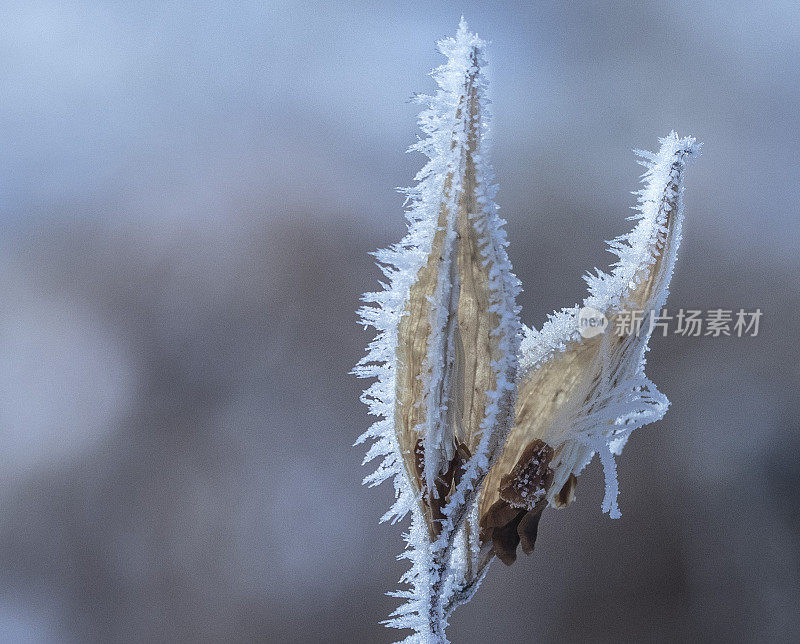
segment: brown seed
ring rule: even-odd
[[[523,552],[528,556],[533,552],[535,543],[537,537],[539,522],[542,514],[542,510],[534,510],[526,513],[519,523],[517,530],[522,548]]]
[[[500,497],[513,507],[521,509],[532,510],[543,499],[552,480],[553,473],[549,466],[553,455],[553,448],[538,438],[527,446],[511,472],[502,478],[499,493]]]
[[[506,502],[502,500],[498,500],[480,520],[480,526],[485,528],[502,527],[511,521],[516,517],[518,510],[513,508]]]
[[[557,495],[554,497],[553,502],[554,507],[559,508],[564,508],[575,500],[575,491],[577,483],[577,478],[574,473],[570,473],[569,477]]]
[[[520,537],[517,531],[517,526],[525,513],[518,511],[516,517],[510,522],[504,526],[494,528],[492,535],[493,544],[492,548],[495,554],[505,565],[510,566],[516,561],[516,549],[520,541]]]

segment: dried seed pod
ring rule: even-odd
[[[513,405],[513,383],[516,366],[514,353],[519,326],[513,299],[519,287],[510,272],[499,232],[501,223],[493,206],[487,207],[487,195],[492,190],[481,158],[483,134],[483,103],[479,47],[471,47],[469,63],[455,110],[449,164],[439,199],[435,232],[424,264],[418,271],[409,291],[397,332],[394,428],[407,470],[418,496],[433,539],[438,535],[455,472],[460,483],[465,455],[479,453],[488,462],[510,428]]]
[[[398,499],[383,519],[398,519],[410,511],[412,518],[408,539],[412,568],[404,578],[412,587],[407,605],[388,624],[412,626],[420,633],[441,639],[437,630],[455,604],[480,582],[477,504],[480,487],[513,424],[516,374],[521,328],[515,298],[520,288],[506,255],[506,237],[494,198],[496,188],[488,156],[488,100],[486,94],[484,42],[469,31],[463,19],[456,36],[438,43],[448,61],[432,74],[440,87],[434,96],[421,98],[428,106],[418,120],[426,137],[410,148],[430,157],[413,188],[406,191],[411,203],[407,216],[410,231],[401,242],[375,254],[388,280],[381,292],[365,294],[364,300],[378,305],[361,308],[361,320],[379,332],[354,372],[361,376],[378,378],[361,397],[379,419],[359,440],[375,439],[365,460],[383,456],[382,464],[364,481],[372,486],[392,476]]]
[[[638,153],[646,159],[645,188],[639,192],[638,223],[632,232],[610,243],[619,260],[611,273],[587,277],[591,291],[582,308],[566,309],[552,316],[539,333],[529,331],[522,345],[515,424],[502,453],[487,478],[480,505],[480,517],[492,512],[498,499],[503,499],[503,479],[533,440],[542,440],[553,447],[553,481],[546,496],[553,507],[563,507],[573,499],[577,475],[598,451],[606,472],[606,493],[602,508],[613,516],[620,515],[616,503],[617,487],[613,455],[619,452],[633,429],[658,419],[665,413],[668,401],[644,375],[644,356],[654,320],[664,303],[681,236],[683,176],[687,161],[698,153],[699,147],[692,138],[679,139],[674,133],[662,140],[659,154]],[[581,312],[587,309],[605,316],[605,332],[582,333],[580,326]],[[642,323],[632,332],[619,333],[627,316],[638,316]]]

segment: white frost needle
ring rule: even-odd
[[[372,486],[392,477],[397,500],[382,519],[395,521],[412,514],[405,554],[412,566],[400,581],[410,588],[393,594],[406,600],[386,624],[413,631],[407,642],[444,642],[448,618],[454,608],[470,599],[494,556],[509,564],[515,560],[518,544],[527,554],[533,550],[540,516],[546,506],[565,507],[574,497],[577,476],[597,452],[607,473],[603,511],[619,517],[614,454],[619,454],[632,429],[662,418],[669,402],[644,375],[644,356],[651,332],[650,321],[665,302],[681,233],[684,167],[700,150],[693,138],[665,137],[657,154],[639,153],[646,168],[633,231],[610,243],[618,258],[611,272],[586,277],[591,289],[583,307],[605,317],[612,328],[627,311],[640,311],[640,332],[623,335],[608,332],[584,338],[578,330],[579,307],[554,313],[538,333],[521,325],[515,299],[521,289],[506,255],[506,235],[494,199],[496,188],[488,155],[490,122],[484,41],[469,31],[463,17],[456,36],[438,42],[447,62],[432,73],[438,85],[436,94],[419,99],[427,105],[418,119],[425,138],[410,148],[429,157],[409,190],[408,233],[399,243],[375,254],[388,281],[379,292],[365,294],[360,320],[378,331],[354,374],[377,379],[361,397],[378,420],[357,441],[373,440],[364,462],[383,457],[378,469],[364,480]]]

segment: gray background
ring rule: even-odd
[[[669,303],[672,308],[761,308],[764,313],[758,338],[655,338],[647,372],[673,403],[664,421],[636,433],[620,459],[622,520],[601,516],[602,478],[597,462],[581,477],[576,505],[544,516],[536,553],[508,569],[496,564],[473,602],[455,614],[450,632],[454,642],[601,641],[795,641],[800,638],[798,366],[798,138],[800,134],[800,11],[796,2],[329,3],[109,2],[45,3],[26,0],[0,8],[0,641],[382,642],[400,634],[377,625],[397,603],[385,596],[402,572],[400,527],[376,525],[391,500],[392,488],[362,489],[361,450],[350,446],[369,421],[357,397],[364,384],[347,375],[369,338],[354,322],[359,295],[380,278],[367,253],[403,235],[402,199],[392,188],[408,184],[423,159],[403,152],[417,134],[412,92],[433,90],[426,73],[441,62],[434,40],[454,32],[461,12],[491,44],[497,170],[526,323],[540,325],[548,312],[583,298],[582,272],[611,261],[602,241],[625,231],[639,172],[630,148],[653,149],[672,128],[705,141],[704,155],[688,174],[685,236]]]

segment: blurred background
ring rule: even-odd
[[[428,71],[442,62],[434,41],[455,31],[461,13],[491,44],[496,167],[514,267],[525,286],[523,321],[539,327],[548,312],[583,299],[582,272],[613,260],[602,242],[626,231],[640,170],[630,149],[653,149],[672,128],[706,143],[687,179],[685,236],[669,302],[670,308],[762,308],[757,338],[653,338],[647,374],[673,402],[665,420],[637,432],[619,460],[622,520],[601,516],[602,472],[596,461],[581,478],[577,502],[566,511],[545,513],[535,554],[508,569],[496,563],[473,603],[455,613],[449,633],[454,642],[797,641],[800,636],[800,455],[798,237],[800,110],[800,10],[796,2],[585,2],[487,3],[55,2],[25,0],[0,7],[0,642],[389,642],[401,634],[378,625],[397,604],[386,596],[403,571],[401,528],[376,523],[392,499],[392,487],[361,488],[363,450],[350,445],[370,421],[357,396],[365,384],[347,374],[371,336],[356,325],[357,298],[380,278],[367,252],[398,240],[405,230],[398,186],[408,185],[424,159],[403,152],[417,135],[412,93],[433,91]]]

